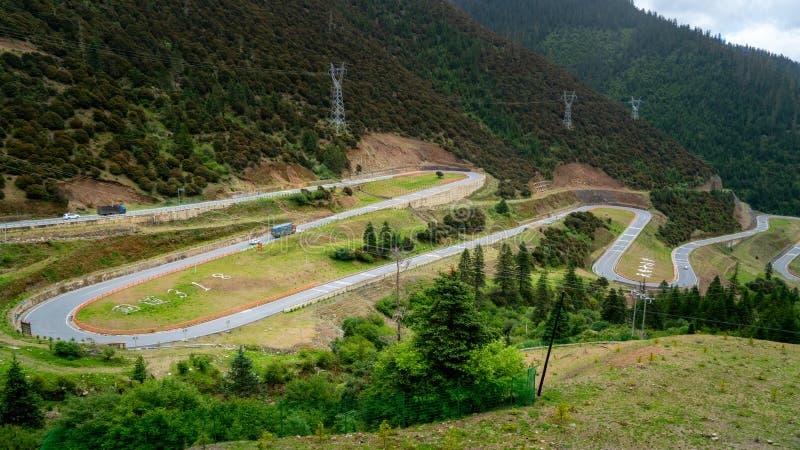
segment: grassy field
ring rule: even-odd
[[[800,275],[800,257],[797,257],[789,264],[789,268],[793,273],[798,275],[799,277]]]
[[[276,241],[265,246],[263,251],[249,250],[173,274],[130,288],[91,304],[78,314],[77,319],[86,324],[109,329],[131,329],[173,324],[227,310],[231,308],[278,295],[316,282],[320,283],[336,279],[386,263],[378,262],[370,264],[355,262],[335,261],[328,256],[336,247],[360,245],[363,231],[369,220],[378,227],[386,220],[404,236],[424,227],[424,222],[406,210],[386,210],[358,217]],[[141,311],[125,314],[111,309],[121,303],[140,307]],[[415,252],[426,251],[426,246],[418,245]]]
[[[445,173],[441,179],[434,173],[427,173],[420,175],[416,175],[402,176],[387,180],[376,181],[359,185],[359,190],[373,195],[385,197],[395,197],[401,195],[435,186],[445,182],[450,182],[466,178],[466,175],[455,173]]]
[[[441,423],[414,426],[381,434],[365,433],[287,438],[271,441],[272,448],[323,448],[346,449],[398,448],[409,449],[475,448],[498,449],[521,448],[771,448],[798,448],[800,444],[796,408],[800,393],[796,378],[800,370],[800,346],[717,336],[686,335],[654,340],[602,345],[588,345],[554,348],[542,397],[533,406],[499,410]],[[546,348],[528,353],[530,363],[541,367]],[[256,449],[254,441],[222,444],[225,449]]]
[[[642,258],[648,258],[655,261],[652,277],[648,281],[657,283],[663,280],[669,281],[674,278],[674,271],[671,256],[672,249],[656,237],[657,229],[667,220],[659,213],[653,211],[653,217],[650,223],[644,228],[639,236],[622,256],[616,269],[618,273],[628,278],[636,280],[641,278],[636,274]]]
[[[708,283],[717,275],[726,278],[731,278],[738,262],[738,277],[741,282],[747,282],[751,281],[764,272],[766,264],[780,253],[784,249],[800,240],[800,221],[781,219],[771,219],[769,230],[750,237],[735,245],[719,244],[697,248],[691,255],[691,261],[701,281]]]

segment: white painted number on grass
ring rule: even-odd
[[[231,279],[232,277],[228,275],[226,275],[222,273],[216,273],[212,274],[212,277],[221,279],[226,280]]]
[[[196,286],[202,289],[207,292],[208,290],[209,292],[210,288],[206,288],[206,287],[200,284],[195,282],[191,282],[191,284]]]

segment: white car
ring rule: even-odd
[[[258,238],[254,238],[249,240],[249,245],[257,245],[261,242],[260,241]]]
[[[80,217],[78,214],[72,213],[65,213],[62,217],[64,220],[68,220],[77,219]]]
[[[689,267],[688,265],[684,265],[683,269],[686,270],[690,269],[689,268]]]

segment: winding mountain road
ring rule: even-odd
[[[245,242],[129,275],[117,278],[60,295],[37,306],[25,313],[23,320],[31,323],[33,334],[63,339],[90,340],[100,343],[124,343],[129,347],[145,347],[200,337],[226,331],[328,296],[345,288],[358,286],[390,276],[396,269],[396,265],[391,263],[310,288],[257,307],[181,329],[133,335],[109,335],[94,333],[77,327],[72,320],[73,313],[81,304],[104,293],[130,285],[135,282],[172,271],[189,268],[211,258],[251,248]],[[530,228],[548,225],[560,220],[572,212],[587,211],[598,208],[613,208],[632,212],[635,216],[627,228],[592,267],[594,272],[611,280],[629,284],[639,283],[619,275],[615,270],[623,253],[627,250],[651,219],[651,213],[642,209],[604,205],[588,205],[565,211],[557,215],[465,242],[435,250],[408,259],[403,270],[415,268],[440,259],[456,255],[479,244],[487,245],[516,236]],[[672,257],[676,270],[675,286],[688,287],[696,284],[697,278],[689,260],[690,251],[702,246],[744,238],[767,230],[771,218],[800,219],[780,216],[759,216],[756,228],[739,233],[690,243],[673,250]],[[484,175],[476,173],[466,173],[466,179],[348,211],[298,226],[299,233],[336,221],[409,202],[415,199],[442,192]],[[788,265],[800,252],[800,243],[776,261],[775,269],[788,278],[800,280],[788,271]],[[262,240],[265,244],[274,240],[266,235]]]
[[[173,206],[126,211],[125,216],[146,216],[171,212],[203,208],[226,206],[256,200],[291,195],[300,192],[301,188],[269,192],[224,199]],[[74,219],[53,218],[7,222],[0,222],[0,229],[11,229],[60,225],[67,223],[99,221],[121,218],[120,215],[103,216],[94,214],[80,216]],[[396,174],[385,175],[326,184],[320,185],[326,189],[337,187],[353,186],[370,182],[390,179],[398,175]],[[310,186],[305,189],[317,188],[315,186]]]

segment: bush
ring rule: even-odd
[[[356,256],[352,250],[348,248],[344,247],[336,248],[331,255],[331,259],[342,261],[350,261],[354,260]]]
[[[349,186],[345,186],[343,189],[344,194],[348,196],[352,196],[353,195],[353,191]]]
[[[377,310],[389,318],[393,318],[395,311],[395,300],[391,297],[384,297],[376,302],[375,306]]]
[[[54,344],[53,348],[53,352],[56,356],[68,359],[77,359],[83,356],[84,354],[83,350],[79,344],[73,340],[69,341],[58,341]]]

